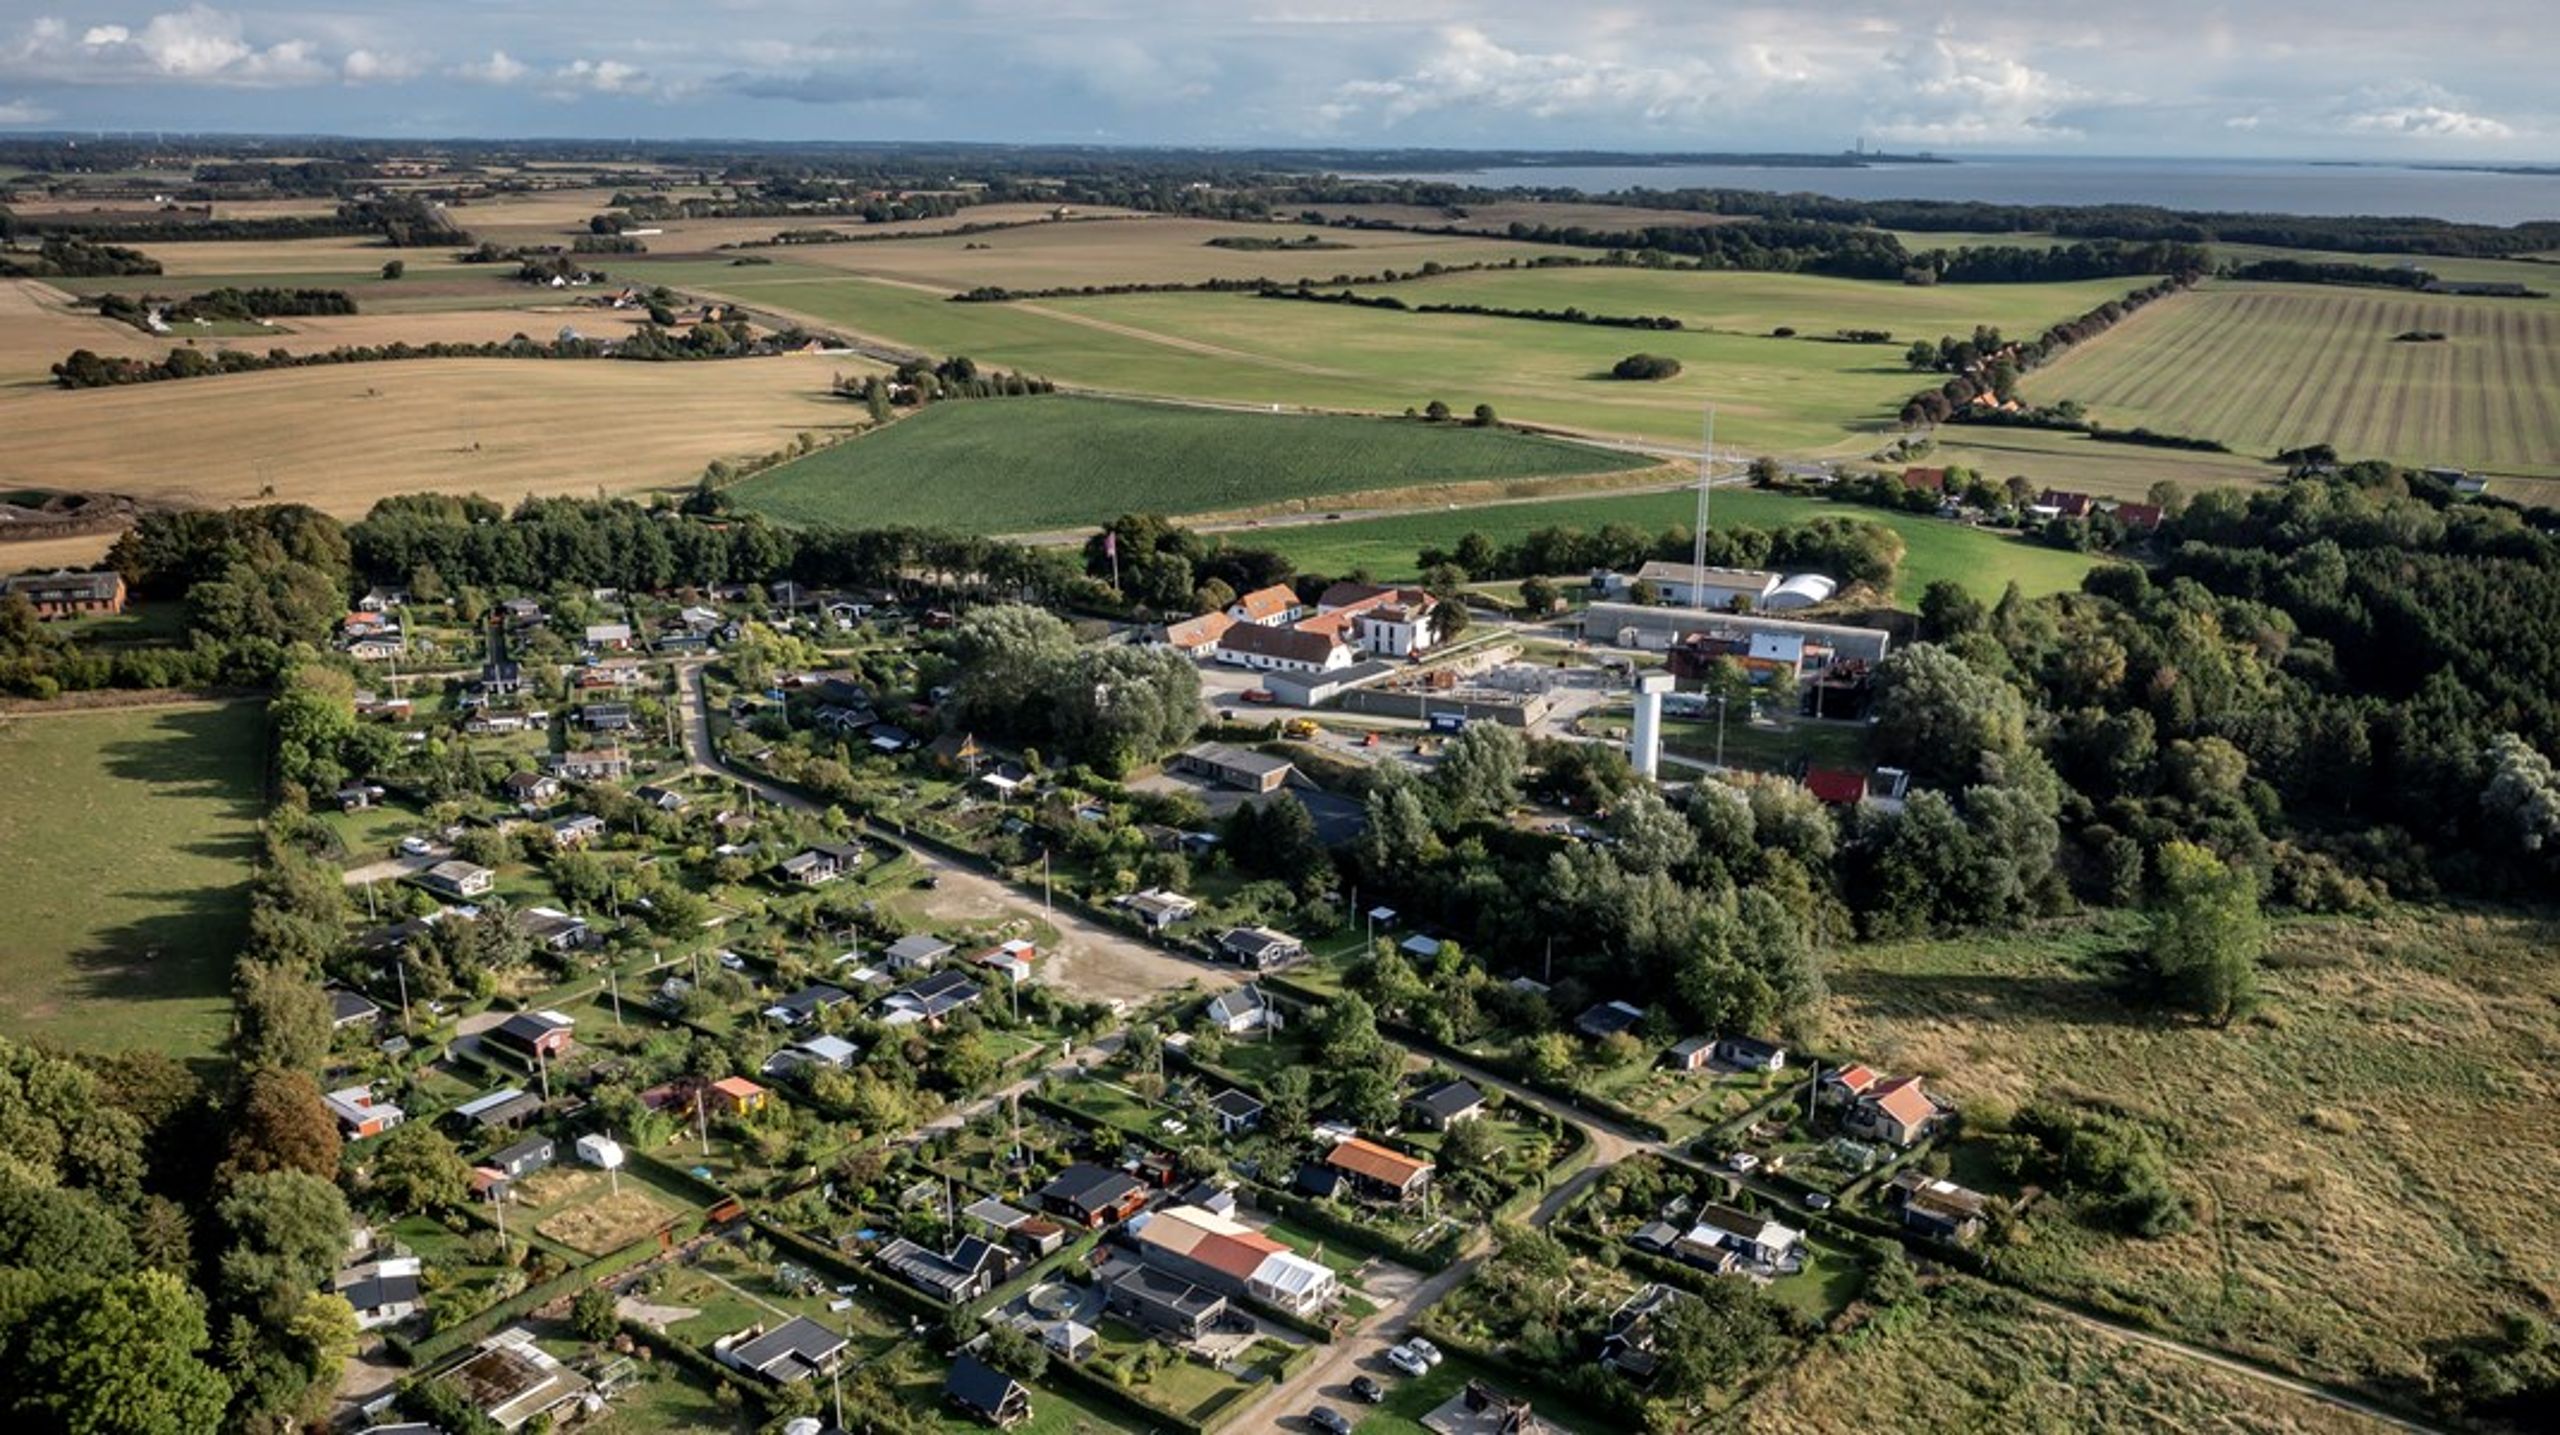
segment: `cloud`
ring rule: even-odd
[[[542,87],[547,94],[566,98],[587,93],[609,95],[635,95],[651,93],[659,88],[649,74],[636,67],[620,61],[578,59],[551,70],[543,77]]]
[[[1701,59],[1646,66],[1561,52],[1533,52],[1507,48],[1473,25],[1456,25],[1441,32],[1439,49],[1409,73],[1387,79],[1342,84],[1321,113],[1333,125],[1372,113],[1390,125],[1445,109],[1513,112],[1540,119],[1605,116],[1653,123],[1707,112],[1718,92],[1715,71]]]
[[[31,101],[18,99],[0,102],[0,125],[31,125],[38,124],[53,117],[53,111]]]
[[[349,51],[340,62],[340,75],[347,84],[407,81],[424,72],[426,65],[419,57],[403,53],[358,48]]]
[[[1961,42],[1942,34],[1884,56],[1886,72],[1874,89],[1887,96],[1873,110],[1875,134],[1893,142],[1937,144],[1977,144],[2074,138],[2080,133],[2056,117],[2071,104],[2091,97],[2083,88],[1985,45]]]
[[[450,73],[458,78],[477,83],[502,86],[517,83],[531,72],[531,67],[519,62],[502,49],[492,51],[485,61],[465,62],[454,67]]]
[[[313,40],[289,37],[264,46],[250,41],[241,16],[199,4],[154,15],[137,27],[122,22],[95,22],[74,37],[62,20],[47,17],[32,21],[18,42],[0,51],[0,69],[54,85],[130,84],[168,81],[242,87],[277,87],[318,82],[338,73]]]
[[[710,87],[744,99],[774,100],[813,105],[858,105],[912,99],[927,92],[914,70],[882,64],[787,72],[736,71],[712,79]]]
[[[2465,100],[2429,83],[2403,83],[2369,88],[2352,96],[2333,118],[2346,130],[2359,134],[2428,140],[2503,140],[2517,137],[2517,129],[2504,121],[2464,108]]]

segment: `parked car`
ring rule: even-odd
[[[1349,1387],[1356,1398],[1366,1403],[1376,1404],[1383,1402],[1385,1395],[1385,1388],[1372,1377],[1364,1375],[1355,1378]]]
[[[1738,1173],[1748,1174],[1760,1166],[1762,1160],[1756,1155],[1746,1151],[1737,1151],[1728,1156],[1725,1163],[1730,1169]]]
[[[1409,1338],[1406,1344],[1409,1349],[1429,1366],[1438,1366],[1444,1358],[1442,1352],[1432,1343],[1425,1338],[1417,1335]]]
[[[1427,1374],[1430,1368],[1430,1362],[1408,1346],[1400,1345],[1389,1349],[1384,1355],[1388,1363],[1407,1375],[1418,1377]]]
[[[1340,1413],[1327,1406],[1318,1406],[1310,1412],[1309,1419],[1311,1424],[1328,1435],[1351,1435],[1353,1428],[1352,1423]]]
[[[1241,694],[1243,701],[1257,705],[1271,705],[1277,703],[1277,695],[1266,689],[1257,688],[1248,690]]]
[[[1825,1211],[1831,1209],[1835,1203],[1834,1198],[1826,1193],[1815,1191],[1807,1192],[1803,1198],[1803,1204],[1809,1211]]]
[[[718,964],[725,969],[734,972],[744,972],[747,968],[747,963],[743,956],[733,951],[723,950],[718,955]]]
[[[412,856],[424,856],[432,854],[435,849],[434,844],[426,838],[413,835],[402,839],[399,844],[399,849],[402,854]]]

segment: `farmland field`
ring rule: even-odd
[[[2101,1103],[2157,1130],[2193,1228],[2149,1241],[2111,1235],[2060,1215],[2034,1219],[2020,1242],[1990,1249],[2006,1274],[2153,1321],[2168,1331],[2325,1379],[2382,1384],[2421,1381],[2436,1342],[2486,1337],[2509,1310],[2546,1310],[2560,1294],[2560,1237],[2547,1216],[2560,1195],[2560,1164],[2520,1155],[2515,1143],[2560,1091],[2549,1057],[2560,1032],[2560,929],[2527,918],[2444,910],[2400,910],[2363,922],[2299,921],[2276,928],[2264,974],[2265,1012],[2219,1031],[2127,1009],[2112,955],[2131,940],[2130,930],[2066,930],[2026,937],[1848,948],[1832,970],[1832,1045],[1893,1072],[1917,1072],[1976,1117],[2045,1094]]]
[[[1839,1435],[1902,1427],[1916,1411],[1927,1411],[1932,1428],[2104,1431],[2200,1430],[2267,1435],[2346,1435],[2383,1430],[2378,1422],[2086,1325],[2048,1315],[1989,1287],[1958,1279],[1938,1288],[1925,1303],[1888,1312],[1850,1334],[1818,1341],[1804,1357],[1788,1363],[1730,1414],[1729,1428]]]
[[[1424,545],[1451,548],[1469,531],[1483,531],[1498,544],[1512,543],[1541,528],[1567,526],[1593,531],[1612,523],[1631,524],[1650,533],[1695,522],[1695,491],[1670,491],[1498,505],[1471,510],[1434,510],[1325,524],[1294,524],[1239,536],[1241,541],[1285,553],[1309,572],[1336,574],[1365,569],[1382,580],[1418,574],[1417,554]],[[1908,547],[1898,582],[1897,599],[1911,605],[1930,581],[1951,578],[1987,600],[1996,600],[2013,579],[2030,596],[2076,588],[2094,561],[2088,557],[1917,515],[1749,490],[1719,488],[1712,499],[1713,522],[1775,528],[1828,514],[1884,524],[1902,534]]]
[[[203,704],[0,718],[0,939],[0,965],[10,997],[0,1004],[0,1033],[94,1051],[139,1046],[194,1058],[214,1053],[228,1029],[229,966],[246,932],[246,883],[254,847],[264,728],[262,709],[253,703]]]
[[[822,271],[798,259],[749,269],[679,260],[646,273],[803,317],[818,325],[1108,391],[1391,413],[1438,398],[1462,409],[1490,401],[1504,417],[1686,444],[1696,442],[1703,408],[1718,406],[1720,441],[1775,453],[1864,453],[1918,385],[1896,347],[1768,337],[1766,330],[1787,324],[1807,335],[1870,325],[1934,337],[1987,321],[2022,330],[2078,313],[2135,286],[2133,281],[1927,289],[1849,280],[1749,274],[1671,274],[1608,270],[1526,270],[1421,281],[1412,291],[1511,307],[1600,306],[1577,294],[1608,294],[1640,312],[1728,315],[1736,330],[1660,332],[1464,315],[1424,315],[1221,294],[1142,294],[989,305],[950,303],[938,287]],[[1671,381],[1630,384],[1605,377],[1612,363],[1638,349],[1678,357],[1686,370]]]
[[[861,408],[826,393],[830,373],[863,371],[861,361],[785,356],[700,363],[451,359],[318,367],[96,390],[0,392],[0,429],[11,436],[0,462],[0,487],[53,486],[207,505],[257,501],[263,492],[353,519],[390,493],[480,491],[505,503],[530,495],[646,492],[689,485],[707,461],[771,452],[802,432],[834,433],[864,423]]]
[[[1641,467],[1645,461],[1628,455],[1503,431],[1346,416],[1268,415],[1061,396],[937,404],[882,431],[784,465],[732,490],[741,506],[795,524],[940,526],[982,532],[1020,531],[1102,522],[1128,511],[1186,514],[1267,505],[1305,497],[1412,486],[1602,473]]]
[[[2153,305],[2031,376],[2026,391],[2039,400],[2078,399],[2105,422],[2219,439],[2235,449],[2264,455],[2285,447],[2328,441],[2344,456],[2385,458],[2413,464],[2454,464],[2513,474],[2560,475],[2560,409],[2550,399],[2560,375],[2560,307],[2538,301],[2446,297],[2339,287],[2219,284]],[[2412,330],[2442,331],[2445,342],[2395,343],[2393,335]]]

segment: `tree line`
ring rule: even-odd
[[[137,297],[115,292],[100,293],[95,302],[102,317],[124,322],[152,333],[148,320],[156,308],[166,320],[246,321],[262,318],[357,314],[357,301],[342,289],[259,287],[244,289],[227,286],[180,299],[146,294]]]
[[[233,347],[210,352],[192,347],[173,348],[162,360],[104,356],[83,347],[51,367],[56,384],[66,390],[109,387],[285,369],[363,363],[462,358],[561,360],[612,359],[643,362],[761,357],[823,338],[793,331],[757,340],[746,321],[696,323],[679,333],[653,325],[640,325],[616,341],[564,336],[541,342],[521,333],[501,342],[436,341],[424,344],[339,345],[328,349],[297,352],[279,347],[260,353]]]
[[[1685,326],[1677,317],[1664,316],[1594,314],[1574,306],[1561,309],[1518,309],[1467,303],[1411,303],[1394,295],[1363,295],[1348,290],[1320,292],[1304,285],[1294,288],[1264,287],[1257,290],[1257,297],[1334,304],[1425,314],[1455,314],[1662,331],[1679,330]]]
[[[1978,396],[1987,394],[2003,401],[2013,397],[2016,378],[2073,346],[2099,334],[2150,303],[2191,287],[2203,274],[2199,269],[2177,273],[2048,328],[2034,340],[2009,345],[2000,340],[1998,331],[1978,328],[1972,340],[1941,339],[1929,364],[1966,362],[1942,385],[1913,395],[1901,408],[1898,421],[1910,429],[1963,420]],[[1924,345],[1916,343],[1906,358],[1916,367],[1922,364]]]

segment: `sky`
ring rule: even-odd
[[[1154,144],[1839,151],[1855,142],[1944,152],[2560,161],[2560,4],[2552,0],[2142,0],[1979,0],[1943,8],[1865,0],[1458,3],[1454,0],[929,0],[547,0],[345,0],[316,4],[172,4],[165,0],[0,0],[0,130],[152,129],[387,136],[941,140]]]

